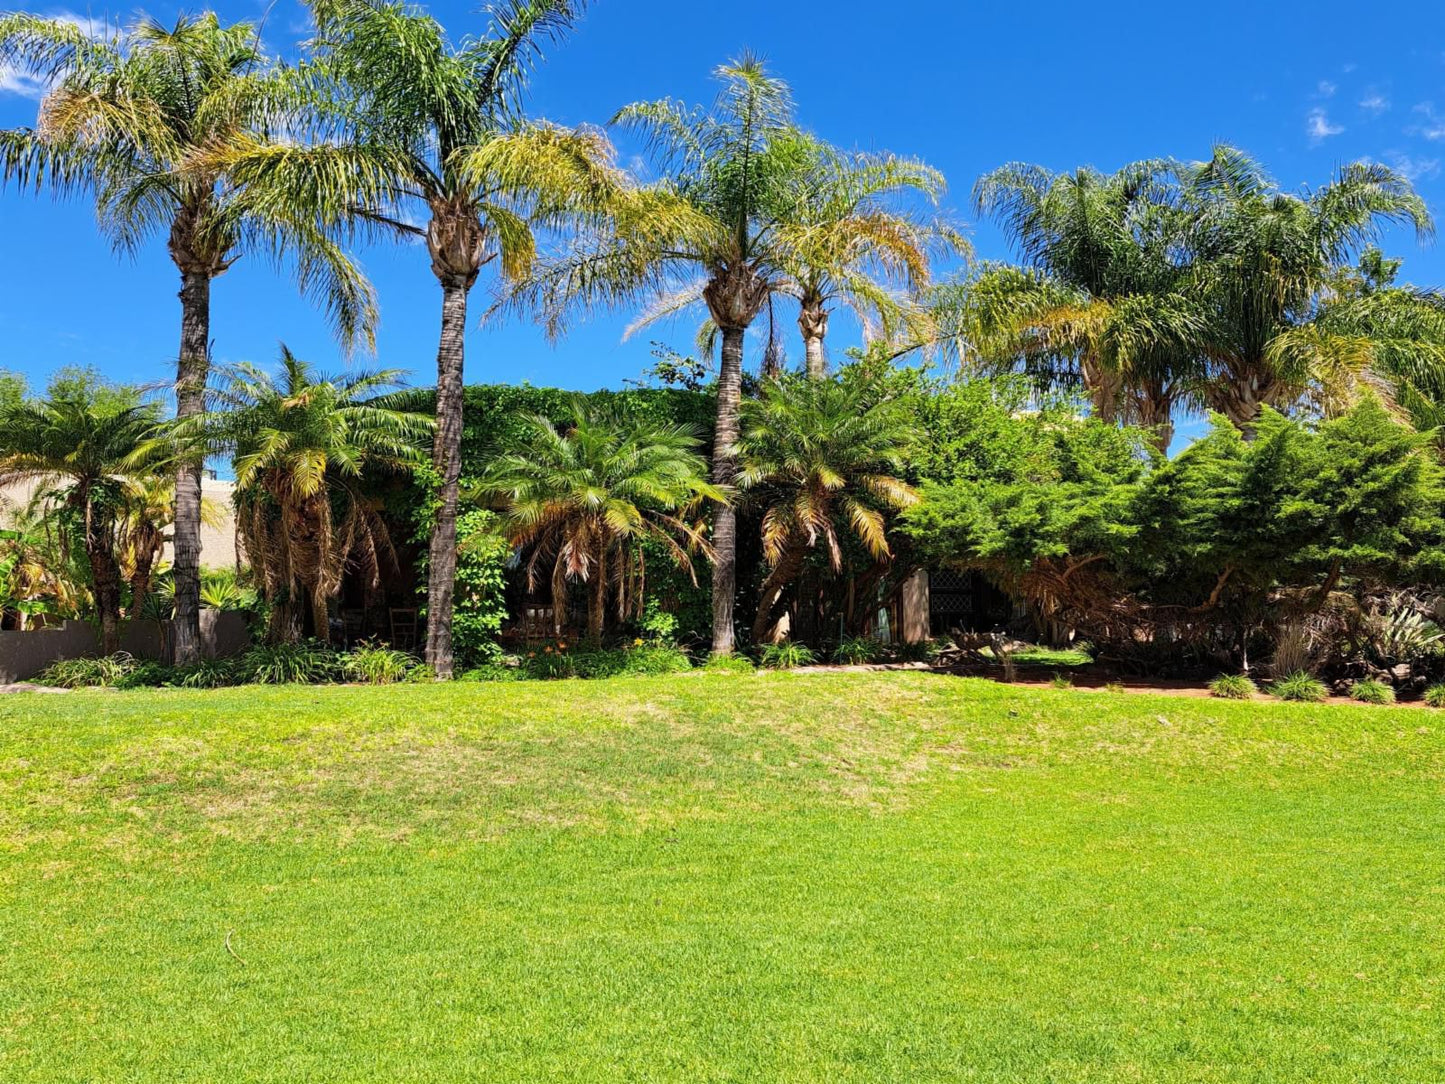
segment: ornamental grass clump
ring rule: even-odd
[[[1327,688],[1323,683],[1306,672],[1298,671],[1272,684],[1269,688],[1270,693],[1282,700],[1291,701],[1316,703],[1324,701],[1327,695]]]
[[[1254,682],[1245,675],[1220,675],[1210,683],[1209,690],[1211,695],[1218,698],[1240,700],[1250,700],[1255,696],[1258,690]]]
[[[1384,705],[1393,704],[1396,699],[1395,693],[1392,687],[1385,683],[1374,679],[1366,679],[1352,683],[1349,693],[1351,699],[1365,704]]]

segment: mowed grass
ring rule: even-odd
[[[1445,750],[1439,717],[1423,709],[1261,704],[1032,689],[912,672],[687,676],[491,686],[255,689],[13,696],[0,699],[0,1074],[4,1082],[257,1081],[1437,1081],[1445,1078]]]

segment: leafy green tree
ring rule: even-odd
[[[23,481],[40,487],[39,500],[60,523],[63,540],[73,536],[83,544],[104,654],[111,654],[119,648],[122,613],[122,577],[117,555],[117,523],[122,511],[127,479],[147,475],[157,464],[155,434],[161,418],[158,406],[141,402],[133,390],[117,390],[94,383],[74,382],[53,388],[47,398],[12,404],[0,411],[0,486]]]
[[[321,376],[283,347],[279,373],[274,376],[246,363],[236,366],[214,392],[215,410],[176,424],[174,435],[179,441],[201,443],[210,454],[232,453],[238,528],[251,566],[271,607],[268,635],[273,642],[296,642],[302,634],[304,613],[309,610],[314,636],[329,640],[329,603],[338,593],[345,569],[359,570],[377,584],[381,563],[395,559],[389,533],[379,513],[379,501],[367,491],[368,477],[407,473],[424,461],[421,444],[434,428],[430,418],[398,409],[395,389],[398,371],[356,372],[334,377]]]
[[[822,548],[835,574],[844,564],[840,533],[852,533],[876,561],[885,561],[892,555],[888,539],[888,517],[917,503],[917,493],[902,478],[908,448],[915,435],[908,414],[897,400],[882,396],[870,381],[785,378],[766,382],[758,399],[743,403],[738,453],[742,465],[736,482],[740,491],[754,493],[763,505],[761,542],[770,571],[763,585],[752,631],[753,643],[766,643],[777,623],[784,594],[800,574],[809,551]]]
[[[0,15],[0,64],[17,68],[49,86],[36,128],[0,131],[0,178],[64,195],[86,190],[94,195],[100,227],[118,251],[132,253],[160,233],[181,276],[181,335],[175,387],[178,417],[202,412],[209,360],[211,284],[244,254],[257,251],[292,267],[300,289],[325,307],[343,343],[370,341],[377,314],[373,292],[355,264],[305,208],[274,189],[262,200],[241,197],[223,163],[228,149],[269,145],[269,78],[255,27],[245,22],[223,27],[214,14],[180,17],[171,28],[144,16],[111,38],[96,38],[71,21],[18,12]],[[193,663],[199,654],[201,462],[182,463],[175,487],[176,662]]]
[[[529,271],[535,254],[534,225],[556,226],[605,205],[620,183],[607,141],[595,132],[524,123],[518,108],[531,69],[545,46],[572,28],[581,6],[578,0],[511,0],[495,9],[486,35],[453,43],[441,25],[414,5],[376,0],[315,0],[310,6],[318,27],[309,58],[291,73],[279,102],[302,141],[259,146],[223,157],[228,169],[262,206],[303,204],[319,222],[364,227],[381,235],[423,241],[441,291],[441,326],[437,357],[436,429],[432,456],[441,491],[428,554],[427,661],[441,678],[451,677],[457,507],[463,422],[464,347],[469,295],[484,267],[495,264],[503,279],[518,280]]]
[[[555,333],[572,309],[645,302],[644,322],[692,303],[700,295],[721,338],[712,482],[724,490],[733,484],[746,333],[772,297],[784,292],[788,262],[796,253],[785,232],[801,221],[799,199],[817,162],[817,143],[794,127],[792,97],[786,84],[768,74],[759,59],[747,55],[716,70],[723,87],[710,110],[689,108],[669,100],[637,103],[622,108],[613,121],[645,138],[660,179],[617,201],[606,222],[562,257],[545,262],[515,300],[544,310]],[[737,586],[737,521],[732,507],[718,506],[713,521],[713,653],[729,654],[734,648],[734,611]]]
[[[646,539],[661,544],[677,564],[691,570],[691,552],[711,553],[700,524],[687,518],[706,500],[722,503],[726,493],[706,480],[706,463],[698,453],[699,438],[685,426],[651,423],[606,410],[588,408],[579,400],[566,428],[542,417],[532,417],[516,447],[496,458],[480,479],[476,492],[496,504],[502,513],[501,530],[514,546],[531,551],[527,563],[529,582],[535,586],[541,568],[548,572],[554,600],[554,620],[559,631],[565,615],[565,584],[569,578],[589,584],[588,635],[594,642],[604,634],[609,578],[620,572],[627,547]]]

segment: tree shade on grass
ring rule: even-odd
[[[1422,709],[1267,705],[1008,688],[928,674],[704,674],[588,684],[585,708],[554,685],[77,694],[0,700],[0,806],[7,951],[0,958],[0,1076],[9,1081],[213,1079],[776,1080],[1402,1081],[1441,1078],[1438,909],[1445,744]]]

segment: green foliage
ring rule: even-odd
[[[1432,708],[1445,708],[1445,683],[1436,683],[1429,686],[1425,691],[1423,697],[1425,703]]]
[[[457,520],[458,545],[452,630],[454,655],[458,667],[473,668],[495,662],[500,656],[498,637],[508,616],[505,594],[507,565],[513,548],[497,530],[498,518],[495,513],[484,509],[469,509],[459,513]]]
[[[831,652],[831,661],[841,665],[857,665],[875,662],[886,656],[886,646],[871,637],[847,637],[837,643]]]
[[[1323,683],[1306,672],[1300,671],[1274,682],[1267,688],[1270,693],[1282,700],[1305,702],[1323,702],[1329,692]]]
[[[1251,700],[1257,693],[1257,687],[1251,679],[1243,675],[1220,675],[1210,682],[1209,689],[1212,696],[1223,699],[1244,700]]]
[[[296,643],[262,644],[251,648],[237,659],[235,665],[238,684],[322,684],[346,677],[341,656],[330,646],[313,640]]]
[[[519,681],[527,678],[527,673],[520,665],[516,666],[495,662],[471,668],[458,674],[456,680],[466,682]]]
[[[663,610],[656,598],[649,598],[646,603],[643,616],[638,625],[639,631],[644,639],[655,645],[670,645],[675,643],[680,625],[678,617],[674,614]]]
[[[1055,673],[1052,677],[1050,683],[1051,687],[1062,690],[1074,688],[1073,678],[1069,675],[1064,673]]]
[[[804,645],[785,640],[781,642],[764,645],[759,653],[759,663],[764,669],[787,669],[814,664],[815,654]]]
[[[407,680],[418,664],[417,658],[407,653],[378,643],[363,643],[345,654],[340,661],[342,671],[349,680],[375,685],[393,684]]]
[[[135,669],[138,664],[128,652],[117,652],[108,656],[81,658],[57,661],[44,668],[35,678],[36,683],[60,688],[105,687],[120,685]]]
[[[1394,704],[1396,698],[1394,690],[1391,686],[1380,681],[1372,679],[1365,679],[1353,683],[1350,688],[1349,693],[1351,699],[1359,702],[1376,705]]]

